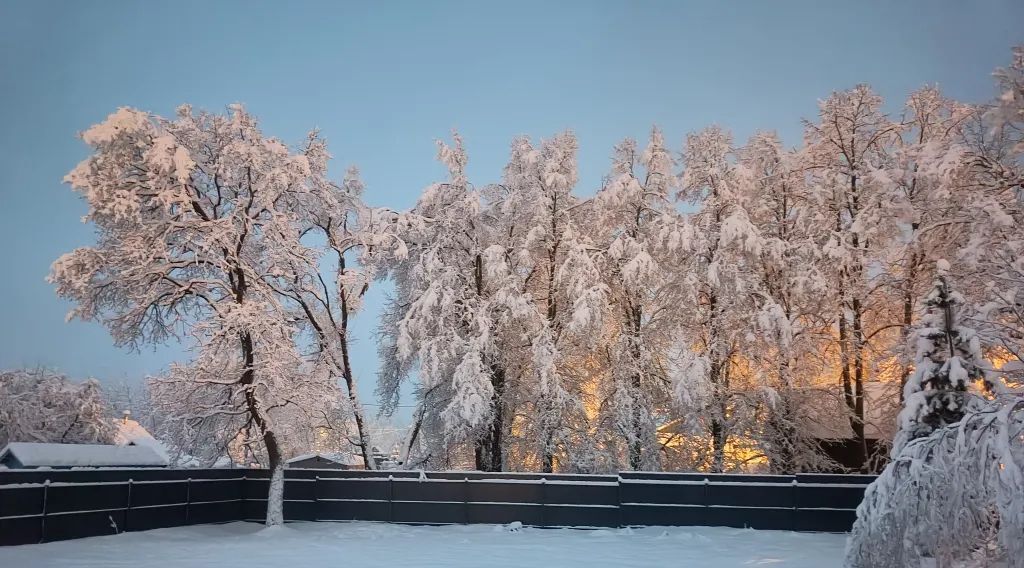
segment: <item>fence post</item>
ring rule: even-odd
[[[394,478],[393,474],[389,474],[388,479],[388,522],[394,522],[393,507],[393,490]]]
[[[541,488],[540,494],[541,526],[547,526],[546,513],[545,509],[546,499],[546,478],[542,477],[540,480]]]
[[[242,482],[241,492],[240,509],[240,520],[244,521],[248,520],[247,502],[246,498],[247,486],[247,475],[243,473]]]
[[[125,513],[125,517],[122,530],[121,532],[128,532],[129,528],[129,520],[131,508],[132,498],[132,489],[133,481],[130,477],[127,484],[127,503]]]
[[[185,515],[185,525],[189,524],[190,516],[191,489],[191,477],[187,477],[186,492]]]
[[[469,481],[468,476],[464,476],[463,493],[463,508],[464,514],[465,524],[470,524],[469,505]]]
[[[708,478],[705,476],[703,487],[703,500],[705,509],[704,524],[710,523],[711,519],[710,520],[709,486],[710,482]]]
[[[798,524],[797,521],[797,517],[799,514],[798,500],[799,494],[799,484],[798,479],[794,474],[794,478],[792,482],[792,503],[793,507],[790,530],[795,530]]]
[[[320,476],[316,474],[314,480],[313,494],[314,500],[313,521],[319,521],[320,513],[320,508],[318,494],[319,496],[319,488]]]
[[[621,475],[621,471],[618,471],[616,477],[616,495],[618,514],[618,524],[620,529],[624,526],[622,498],[622,485],[623,479]]]
[[[45,542],[46,528],[46,519],[48,495],[48,490],[50,483],[50,479],[45,479],[43,485],[43,492],[42,505],[40,543]]]

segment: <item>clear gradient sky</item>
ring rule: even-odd
[[[817,99],[860,82],[870,83],[895,110],[909,92],[935,82],[951,97],[983,102],[993,94],[992,69],[1009,63],[1011,45],[1024,42],[1024,2],[1018,0],[858,2],[820,1],[628,2],[624,1],[388,2],[162,2],[0,0],[0,368],[46,365],[76,376],[129,381],[160,371],[169,361],[187,356],[179,347],[163,347],[136,354],[115,348],[100,324],[63,321],[67,308],[44,280],[52,261],[63,252],[91,243],[93,233],[79,221],[86,208],[60,180],[88,151],[75,135],[122,105],[168,115],[181,102],[214,111],[240,101],[261,119],[264,132],[298,144],[309,128],[321,127],[335,157],[331,171],[339,179],[349,163],[361,167],[371,205],[411,206],[421,188],[444,175],[434,160],[434,140],[457,128],[468,143],[470,180],[480,184],[498,180],[512,138],[522,133],[541,138],[571,128],[580,139],[580,194],[593,194],[606,170],[612,146],[624,136],[643,138],[652,124],[660,125],[678,150],[686,133],[714,123],[730,128],[740,141],[758,129],[777,129],[789,145],[799,142],[801,117],[814,117]],[[364,394],[372,393],[377,362],[371,333],[384,290],[378,285],[357,324],[354,362]]]

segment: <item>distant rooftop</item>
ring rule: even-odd
[[[121,446],[143,446],[151,448],[154,452],[165,460],[169,460],[169,454],[166,448],[160,441],[156,439],[140,424],[136,420],[129,419],[127,413],[123,419],[116,419],[113,421],[116,428],[114,439],[114,444]]]
[[[130,467],[134,466],[153,467],[164,467],[168,465],[168,460],[149,447],[140,445],[119,446],[115,445],[12,442],[0,451],[0,462],[10,467],[34,468],[43,467],[69,468],[74,467]]]
[[[349,453],[331,452],[325,452],[323,453],[312,453],[300,455],[287,460],[287,464],[295,463],[318,457],[322,459],[334,462],[339,464],[351,466],[362,466],[363,464],[361,459],[353,454]]]

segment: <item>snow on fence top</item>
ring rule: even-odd
[[[168,461],[153,449],[143,445],[125,446],[89,444],[67,444],[15,442],[9,444],[0,451],[0,463],[24,468],[47,467],[118,467],[131,466],[164,467],[168,465]]]

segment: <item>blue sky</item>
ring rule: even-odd
[[[92,231],[79,221],[86,209],[60,178],[87,154],[76,134],[122,105],[168,115],[181,102],[214,111],[240,101],[260,118],[265,132],[297,144],[308,129],[318,126],[330,142],[336,178],[352,163],[361,167],[370,204],[409,207],[424,186],[444,175],[434,160],[434,140],[457,127],[469,146],[471,179],[479,185],[498,179],[512,138],[522,133],[541,138],[571,127],[580,138],[580,194],[593,194],[606,170],[612,145],[625,136],[642,138],[657,123],[677,150],[687,132],[715,123],[731,129],[740,140],[758,129],[777,129],[789,145],[799,142],[802,117],[814,117],[817,99],[860,82],[871,83],[894,110],[911,90],[935,82],[950,96],[968,101],[985,101],[993,93],[991,70],[1009,62],[1011,45],[1023,42],[1024,3],[1018,0],[862,2],[619,2],[184,2],[63,2],[2,0],[0,10],[0,368],[46,365],[79,377],[135,380],[186,354],[174,346],[134,353],[115,348],[100,324],[63,321],[67,308],[43,279],[59,254],[92,242]],[[372,392],[377,361],[370,333],[384,288],[378,285],[358,323],[354,362],[364,394]]]

